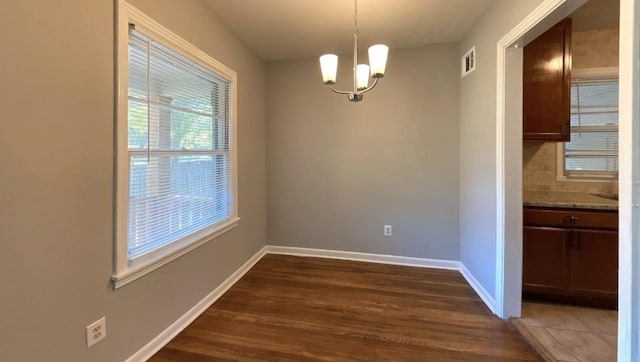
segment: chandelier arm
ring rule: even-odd
[[[377,85],[378,81],[379,78],[374,78],[374,83],[373,81],[372,85],[365,89],[358,92],[359,94],[363,94],[368,92],[370,91]]]
[[[354,92],[347,91],[343,91],[335,89],[333,86],[330,86],[330,89],[334,92],[340,94],[351,94]]]

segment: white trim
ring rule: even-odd
[[[115,1],[117,8],[117,16],[115,27],[116,34],[115,55],[115,97],[116,101],[114,113],[116,117],[114,121],[115,132],[114,171],[115,175],[114,180],[114,235],[114,275],[123,269],[127,264],[128,247],[127,242],[127,213],[122,211],[123,205],[128,205],[129,188],[128,171],[128,165],[118,161],[128,159],[128,127],[118,120],[127,118],[127,108],[119,105],[128,104],[128,86],[127,82],[128,76],[128,19],[126,9],[126,3],[119,1]]]
[[[479,296],[492,313],[496,314],[496,304],[493,296],[489,293],[466,267],[463,263],[460,263],[460,267],[459,271]]]
[[[439,269],[459,271],[474,290],[491,311],[495,314],[495,302],[493,298],[466,267],[460,261],[397,256],[355,252],[319,249],[279,246],[268,245],[266,249],[267,254],[275,254],[312,257],[359,261],[376,263]]]
[[[619,98],[619,163],[620,167],[619,180],[619,276],[618,353],[617,357],[620,362],[640,361],[640,100],[640,4],[634,0],[620,0]]]
[[[496,269],[495,284],[494,311],[500,318],[508,318],[504,311],[505,280],[504,276],[505,260],[505,244],[506,236],[505,211],[506,207],[505,202],[505,147],[506,97],[506,49],[519,41],[521,37],[534,27],[538,22],[546,17],[561,4],[564,0],[546,0],[497,43],[497,77],[496,112],[497,116],[496,131],[496,203],[497,207],[496,214]]]
[[[516,298],[506,299],[505,291],[506,239],[507,241],[505,218],[506,203],[505,188],[506,184],[505,173],[505,146],[506,98],[506,49],[513,46],[526,44],[524,37],[536,38],[532,34],[532,30],[542,22],[553,21],[551,15],[562,6],[567,6],[573,10],[587,0],[545,0],[532,12],[501,39],[497,43],[496,82],[497,86],[496,97],[496,234],[496,264],[495,287],[495,313],[500,317],[505,319],[511,317],[507,311],[520,310],[519,306],[511,305],[504,306],[508,299],[513,303],[518,303],[522,299]],[[514,241],[521,240],[522,236],[511,236]],[[521,260],[512,265],[521,264]]]
[[[117,30],[128,29],[128,23],[133,21],[137,28],[141,27],[146,35],[152,36],[156,40],[166,44],[170,44],[172,49],[184,54],[185,53],[200,65],[224,77],[231,82],[235,82],[237,76],[236,72],[227,66],[196,47],[196,46],[171,31],[124,0],[119,0],[119,15],[123,26]],[[124,38],[126,42],[127,32],[125,31]]]
[[[564,146],[564,142],[558,142],[556,146],[556,181],[563,182],[594,182],[607,183],[605,182],[616,184],[618,181],[618,173],[613,174],[613,172],[609,174],[604,175],[593,172],[580,172],[572,171],[569,177],[565,173],[564,164],[565,160],[564,153],[565,151]]]
[[[125,360],[125,362],[132,362],[145,361],[149,359],[158,351],[167,344],[178,334],[189,325],[208,308],[216,301],[254,266],[266,253],[266,247],[263,247],[238,269],[210,293],[162,332],[134,354]]]
[[[239,220],[238,211],[237,125],[237,73],[187,41],[172,32],[125,1],[119,0],[115,2],[117,7],[115,58],[115,90],[116,106],[115,135],[116,143],[114,152],[116,162],[115,175],[115,202],[114,219],[115,223],[114,238],[114,270],[112,278],[116,289],[131,282],[200,246],[237,226]],[[129,22],[135,24],[136,28],[179,53],[185,55],[195,62],[230,82],[230,109],[229,130],[231,180],[230,185],[232,201],[231,214],[228,218],[188,236],[169,245],[164,250],[160,249],[135,261],[127,260],[127,239],[129,180],[129,162],[124,161],[129,159],[127,140],[127,119],[128,87],[127,83]]]
[[[377,263],[428,268],[452,270],[459,270],[460,262],[448,260],[421,258],[387,255],[345,251],[292,247],[268,245],[266,250],[268,254],[275,254],[326,258],[344,260],[360,261]]]
[[[235,228],[238,224],[241,218],[236,218],[226,223],[214,232],[194,242],[178,245],[174,248],[169,248],[162,254],[154,254],[152,259],[147,261],[143,260],[138,266],[130,267],[112,276],[113,285],[115,290],[122,287],[176,259],[190,252],[200,246]]]

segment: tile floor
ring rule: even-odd
[[[522,334],[547,361],[578,362],[601,362],[616,361],[617,327],[617,311],[564,305],[559,305],[536,302],[523,302],[522,317],[513,320],[514,324]]]

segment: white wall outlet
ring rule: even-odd
[[[384,236],[392,236],[392,225],[384,225],[383,232]]]
[[[87,348],[92,347],[92,346],[106,337],[106,319],[107,318],[103,317],[86,327],[86,332]]]

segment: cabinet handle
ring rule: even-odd
[[[568,230],[567,232],[568,235],[566,243],[568,249],[580,248],[580,243],[579,232],[572,230]]]
[[[569,223],[574,223],[578,221],[578,217],[570,215],[571,216],[566,216],[564,220]]]
[[[572,230],[570,230],[566,232],[568,236],[566,241],[567,247],[568,249],[572,249],[574,245],[574,231]]]

